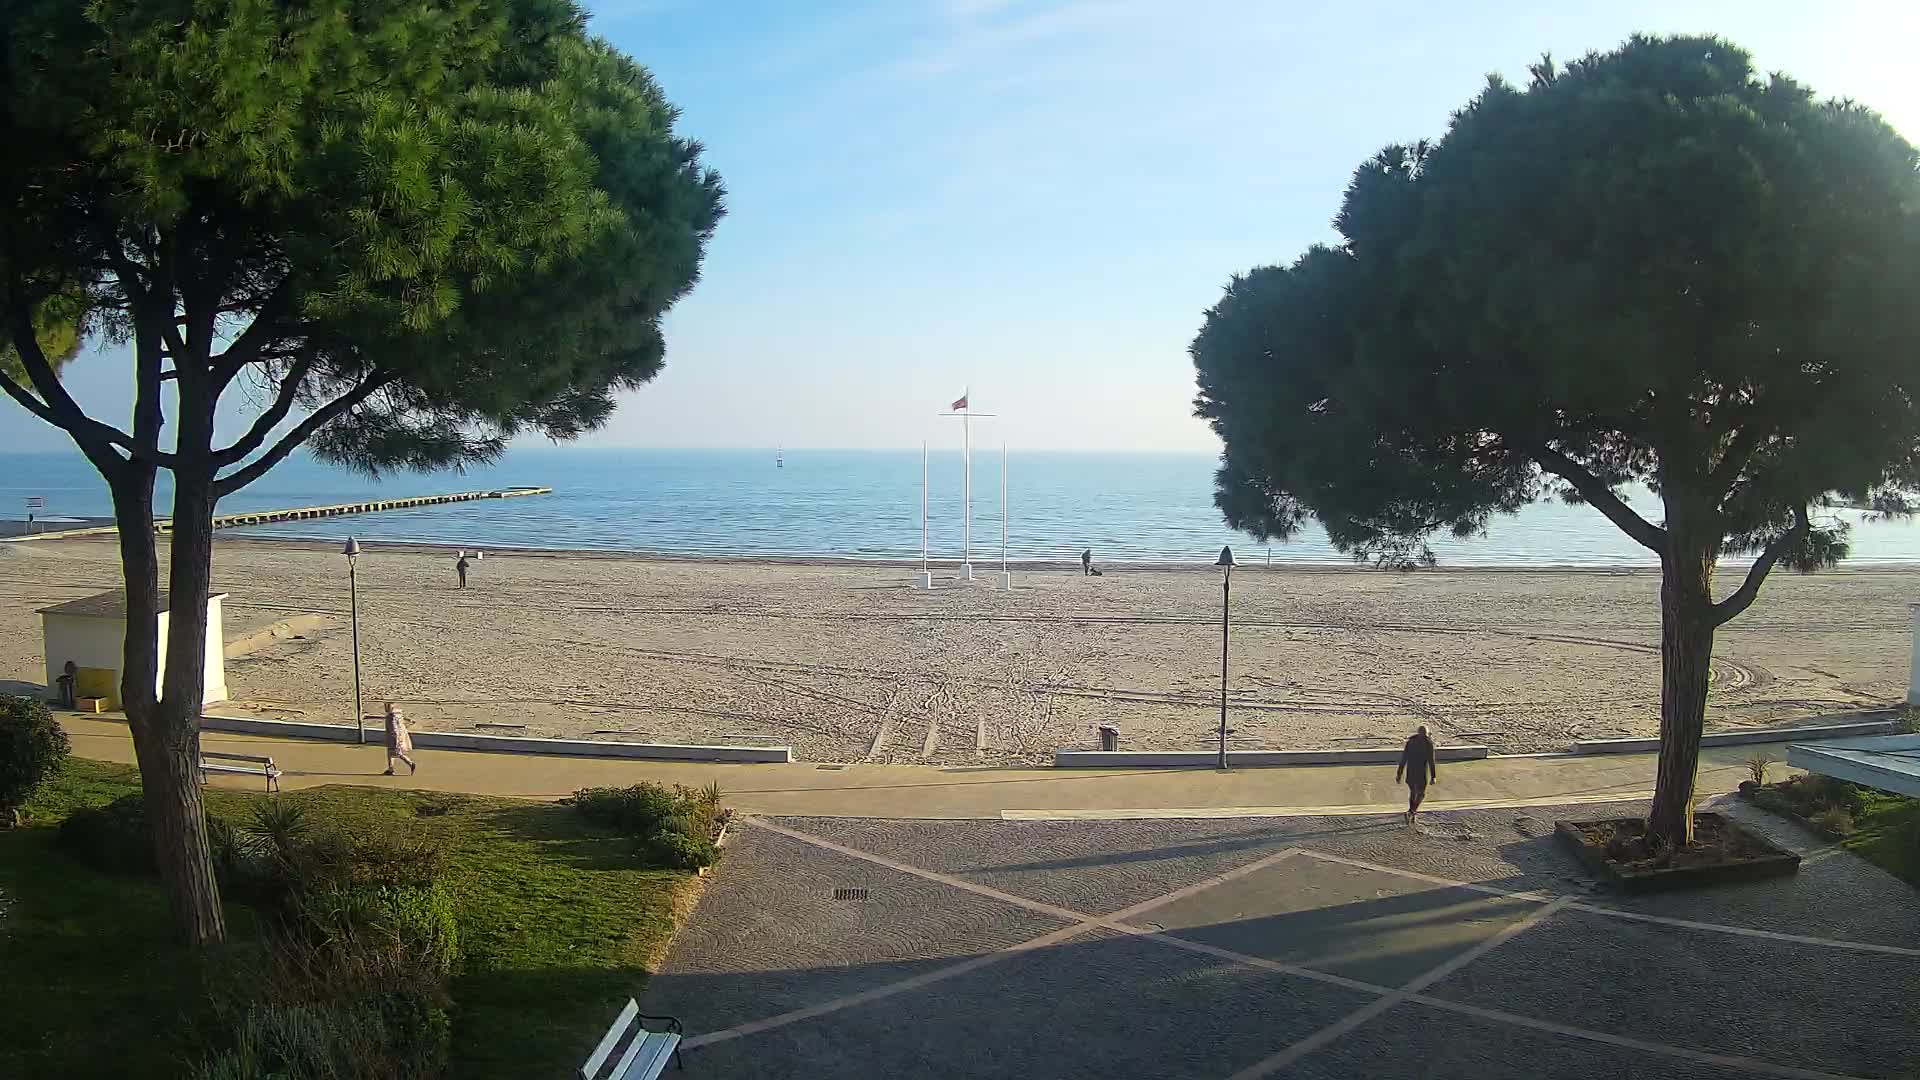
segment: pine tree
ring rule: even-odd
[[[10,162],[0,181],[0,310],[10,363],[0,368],[0,389],[34,416],[64,429],[108,482],[119,532],[129,624],[122,688],[167,891],[182,939],[211,942],[224,936],[196,774],[213,508],[305,444],[323,458],[364,469],[427,469],[488,460],[523,431],[569,439],[605,421],[618,391],[649,381],[664,362],[661,315],[695,283],[707,241],[723,211],[723,188],[694,143],[674,133],[676,113],[644,68],[586,32],[583,12],[568,0],[3,0],[0,99]],[[83,335],[130,344],[136,403],[128,427],[86,415],[58,381],[57,365]],[[153,529],[155,475],[173,474],[168,663],[156,694],[157,620],[162,582]],[[220,401],[255,387],[267,402],[240,438],[219,446],[213,422]]]

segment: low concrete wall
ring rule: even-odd
[[[352,743],[357,740],[352,726],[304,722],[224,717],[202,714],[200,725],[202,730],[219,731],[276,737],[313,739]],[[374,743],[384,741],[384,728],[366,729],[367,741]]]
[[[1061,749],[1056,751],[1054,765],[1060,768],[1164,768],[1217,766],[1218,751],[1094,751]],[[1289,751],[1275,750],[1229,750],[1228,766],[1253,767],[1264,766],[1398,764],[1402,748],[1387,748]],[[1487,746],[1447,746],[1435,748],[1437,761],[1452,762],[1484,759],[1490,755]]]
[[[788,763],[792,760],[790,747],[773,747],[635,743],[576,739],[554,739],[439,732],[413,731],[410,736],[415,747],[492,752],[657,760],[750,763]],[[202,715],[201,729],[278,737],[321,739],[339,742],[355,742],[356,736],[353,726]],[[368,745],[384,744],[384,726],[364,728]]]
[[[1704,734],[1701,741],[1703,747],[1765,743],[1795,742],[1810,739],[1888,734],[1896,732],[1897,720],[1882,720],[1829,725],[1735,731]],[[1661,741],[1656,737],[1583,740],[1573,744],[1572,751],[1577,754],[1639,753],[1658,751]]]

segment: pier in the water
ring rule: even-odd
[[[524,497],[553,493],[550,486],[517,486],[501,489],[461,492],[437,495],[401,497],[318,506],[218,515],[213,518],[213,526],[217,529],[393,510],[482,500]],[[158,518],[155,523],[156,533],[170,532],[172,522]]]
[[[552,494],[551,486],[516,486],[500,489],[460,492],[437,495],[397,497],[327,505],[216,515],[213,520],[214,529],[218,529],[448,504]],[[0,543],[17,542],[117,533],[117,527],[111,524],[95,525],[90,523],[81,527],[40,532],[18,532],[11,535],[0,534]],[[156,533],[165,535],[172,530],[170,519],[155,519],[154,526]]]

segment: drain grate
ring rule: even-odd
[[[833,898],[837,901],[855,900],[862,901],[869,899],[869,890],[865,888],[835,888]]]
[[[819,771],[842,771],[847,767],[842,764],[822,764],[815,767]]]

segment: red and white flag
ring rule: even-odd
[[[954,411],[965,411],[968,407],[968,400],[970,392],[962,394],[964,395],[952,403],[950,409]]]

